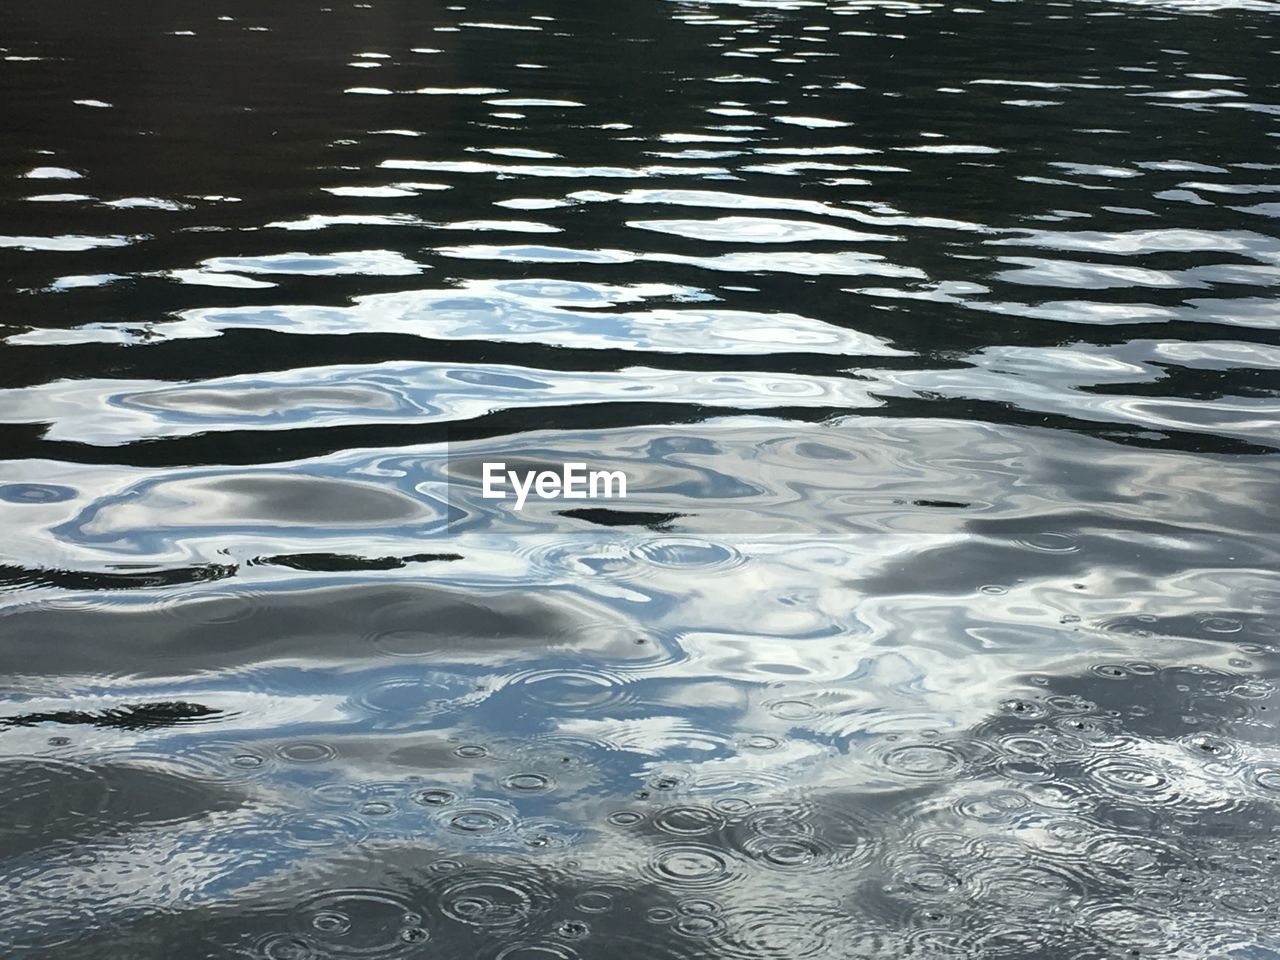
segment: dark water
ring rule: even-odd
[[[848,960],[852,958],[1274,958],[1280,955],[1280,398],[1280,7],[1268,1],[915,3],[904,0],[559,3],[5,2],[0,49],[0,953],[6,958],[500,958],[504,960]],[[633,470],[630,500],[571,509],[550,500],[518,513],[476,495],[479,462],[574,459]]]

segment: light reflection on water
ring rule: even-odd
[[[0,399],[0,877],[0,945],[13,957],[477,957],[509,960],[965,957],[1270,957],[1278,953],[1276,659],[1280,630],[1275,214],[1273,3],[991,3],[649,2],[558,10],[491,2],[438,8],[380,0],[349,6],[57,10],[24,1],[6,16]],[[629,472],[627,501],[509,509],[479,495],[480,462],[582,461]]]

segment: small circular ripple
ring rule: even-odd
[[[858,929],[851,917],[841,912],[837,904],[816,899],[760,903],[730,909],[723,915],[724,933],[721,942],[725,957],[737,960],[823,960],[828,957],[847,956],[843,949],[854,939]]]
[[[1117,903],[1104,903],[1083,908],[1077,916],[1078,925],[1098,940],[1127,949],[1130,956],[1140,957],[1147,952],[1163,956],[1177,955],[1181,942],[1171,918],[1145,908],[1132,907]]]
[[[1092,873],[1104,878],[1128,884],[1162,880],[1174,875],[1189,875],[1194,873],[1194,864],[1174,847],[1153,837],[1117,833],[1094,838],[1085,848],[1083,859]]]
[[[410,946],[413,935],[405,937],[406,930],[417,930],[416,914],[408,899],[393,891],[368,888],[348,888],[324,892],[312,898],[299,907],[295,915],[295,929],[322,948],[325,955],[389,955]]]
[[[199,778],[214,783],[226,783],[252,781],[269,777],[279,761],[269,749],[234,741],[206,740],[184,746],[171,757],[180,763],[196,766],[206,772]]]
[[[253,955],[261,957],[265,960],[311,960],[316,956],[307,940],[300,937],[288,934],[273,933],[258,941]]]
[[[576,950],[562,944],[547,942],[540,943],[517,943],[506,947],[498,954],[496,960],[575,960],[579,955]]]
[[[1239,745],[1234,741],[1205,734],[1195,734],[1181,738],[1180,742],[1185,750],[1192,755],[1207,761],[1227,767],[1233,766],[1240,757]]]
[[[281,820],[277,827],[284,845],[297,848],[315,848],[356,843],[366,835],[367,830],[357,818],[335,815],[296,813],[287,816]]]
[[[1248,923],[1258,923],[1270,920],[1276,906],[1276,899],[1265,885],[1219,887],[1213,895],[1217,906],[1239,920]]]
[[[182,593],[174,592],[169,594],[168,601],[158,607],[159,612],[165,617],[180,618],[184,621],[222,627],[246,621],[261,615],[271,609],[272,595],[266,591],[241,588],[234,593],[213,594],[190,592]],[[257,677],[250,671],[250,682]],[[245,673],[241,671],[238,676],[244,677]]]
[[[331,745],[318,741],[295,741],[279,745],[275,752],[278,757],[288,762],[302,764],[323,763],[338,757],[338,751]]]
[[[819,863],[840,863],[845,866],[868,860],[876,847],[877,830],[843,804],[820,798],[801,801],[778,801],[759,804],[734,817],[727,826],[726,837],[732,847],[763,866],[780,870],[801,870]]]
[[[811,836],[785,838],[754,837],[743,844],[742,852],[753,860],[767,867],[778,870],[803,871],[821,863],[830,862],[835,852],[833,848],[822,840]]]
[[[690,843],[665,845],[656,848],[642,867],[642,871],[647,878],[664,886],[669,885],[681,889],[704,889],[717,887],[731,882],[735,874],[730,860],[722,852],[711,846]]]
[[[574,919],[568,919],[560,922],[555,929],[556,935],[568,940],[578,940],[587,937],[590,933],[590,926],[585,921]]]
[[[942,860],[962,860],[969,855],[969,838],[963,834],[944,831],[927,830],[912,834],[910,838],[911,845],[926,855]]]
[[[371,796],[395,796],[404,790],[404,785],[397,782],[378,781],[372,782],[354,782],[342,780],[335,780],[321,783],[313,788],[311,796],[315,803],[323,807],[337,809],[352,809]]]
[[[1257,717],[1259,710],[1258,704],[1248,702],[1240,692],[1234,692],[1230,695],[1220,694],[1202,696],[1194,695],[1185,700],[1184,713],[1203,724],[1218,725],[1223,722],[1237,723]]]
[[[487,833],[501,829],[508,824],[498,815],[488,810],[463,810],[451,817],[449,823],[450,828],[458,832],[467,833]]]
[[[518,819],[517,813],[510,805],[496,801],[472,800],[461,806],[451,806],[441,813],[442,822],[453,833],[468,836],[483,838],[493,834],[507,831],[514,827]]]
[[[1040,737],[1026,734],[1017,734],[1001,738],[996,745],[1009,756],[1019,758],[1025,758],[1044,759],[1052,755],[1053,750],[1047,740]]]
[[[1083,895],[1083,884],[1066,867],[1042,858],[1024,858],[997,860],[984,864],[963,877],[969,900],[991,910],[1034,911],[1051,908],[1061,908],[1078,902]]]
[[[1179,793],[1172,777],[1155,763],[1144,758],[1132,756],[1106,756],[1095,759],[1086,769],[1089,780],[1102,791],[1111,796],[1125,800],[1137,801],[1145,805],[1161,806],[1175,802],[1179,799]]]
[[[898,746],[885,752],[881,758],[883,765],[899,776],[913,780],[928,781],[948,781],[958,776],[965,766],[964,756],[955,746],[944,743],[918,743]]]
[[[536,793],[550,791],[556,783],[552,777],[534,772],[512,774],[501,781],[506,789],[519,793]]]
[[[551,820],[522,820],[516,827],[516,834],[525,846],[540,849],[563,849],[577,845],[583,840],[584,832],[581,826],[570,822]]]
[[[1043,916],[1030,919],[1015,915],[1011,917],[983,917],[981,928],[964,941],[961,950],[942,956],[954,957],[958,960],[968,957],[982,957],[991,960],[1022,960],[1035,956],[1068,957],[1074,960],[1093,960],[1111,955],[1090,950],[1080,953],[1070,952],[1064,948],[1076,943],[1080,934],[1067,923],[1053,920]],[[1124,960],[1135,960],[1131,955]],[[932,952],[923,955],[933,957]]]
[[[813,835],[816,829],[810,819],[810,807],[804,803],[783,801],[760,804],[740,818],[735,825],[747,834],[773,838],[790,838]]]
[[[1046,532],[1015,539],[1014,542],[1038,552],[1049,553],[1069,553],[1079,551],[1079,546],[1075,538],[1065,534],[1051,533]]]
[[[228,765],[240,770],[252,770],[264,768],[266,762],[264,757],[255,753],[241,752],[231,756],[228,760]]]
[[[923,902],[949,901],[962,886],[957,867],[945,859],[911,851],[900,851],[887,858],[886,867],[892,883],[887,892],[916,904]]]
[[[426,657],[439,649],[439,635],[429,629],[418,630],[402,629],[395,629],[374,633],[369,640],[379,652],[389,657],[405,659],[414,659]]]
[[[1038,848],[1052,855],[1060,857],[1081,858],[1086,847],[1097,836],[1097,828],[1085,820],[1072,817],[1061,817],[1044,821],[1041,825],[1041,835],[1037,842]]]
[[[721,913],[723,908],[717,901],[701,898],[692,898],[683,901],[679,907],[679,913],[689,917],[715,915]]]
[[[719,936],[725,929],[725,924],[722,918],[712,915],[681,916],[674,922],[674,929],[678,934],[693,939],[711,939]]]
[[[1150,638],[1155,634],[1150,625],[1159,622],[1155,616],[1139,614],[1140,615],[1123,615],[1099,621],[1096,625],[1099,630],[1140,638]]]
[[[1104,679],[1119,680],[1129,679],[1132,675],[1128,668],[1123,663],[1101,663],[1093,665],[1090,669],[1091,673]]]
[[[985,823],[1010,823],[1031,809],[1031,802],[1025,795],[1012,790],[997,790],[983,794],[966,796],[955,803],[954,809],[963,817]]]
[[[781,720],[797,722],[814,719],[821,715],[821,711],[813,705],[801,699],[786,699],[769,702],[765,705],[770,714]],[[756,739],[753,749],[771,749],[777,742],[765,746],[765,740],[773,740],[773,738]]]
[[[575,908],[583,912],[594,914],[601,914],[609,912],[613,908],[615,900],[612,894],[603,890],[588,890],[578,894],[574,901]]]
[[[627,827],[633,826],[645,820],[644,814],[633,810],[618,810],[610,813],[607,817],[608,822],[616,826]]]
[[[39,504],[61,502],[73,499],[77,496],[77,490],[69,486],[27,483],[0,484],[0,500],[20,504]]]
[[[363,688],[353,699],[354,703],[366,713],[382,716],[410,716],[416,719],[438,714],[444,710],[457,692],[448,685],[420,677],[395,677],[378,681]]]
[[[745,798],[730,796],[718,798],[712,802],[712,807],[719,812],[728,816],[739,816],[753,809],[753,803]]]
[[[992,960],[998,957],[999,953],[984,954],[977,946],[978,934],[973,931],[943,927],[934,927],[908,932],[901,947],[901,956],[934,960],[964,960],[971,957],[982,957]],[[1028,954],[1028,950],[1013,955],[1010,959],[1023,960]]]
[[[1085,788],[1073,782],[1059,780],[1045,783],[1029,783],[1021,785],[1020,791],[1039,809],[1057,812],[1084,812],[1092,806],[1092,799]]]
[[[1124,739],[1117,725],[1100,717],[1081,715],[1069,715],[1055,718],[1052,722],[1053,727],[1062,733],[1082,742],[1092,751],[1116,747],[1123,743]]]
[[[655,566],[684,570],[697,570],[700,575],[707,573],[731,569],[745,562],[744,554],[729,546],[689,537],[667,537],[650,540],[636,547],[632,552],[636,558]]]
[[[1046,716],[1049,711],[1047,706],[1042,701],[1020,698],[1013,698],[1003,701],[1000,708],[1005,713],[1027,719],[1037,719]]]
[[[508,686],[517,688],[531,702],[564,713],[591,713],[614,707],[627,700],[627,681],[617,674],[593,668],[566,668],[533,671],[515,676],[508,682]]]
[[[1051,780],[1055,775],[1055,766],[1051,763],[1037,759],[1023,756],[1024,757],[1003,757],[998,760],[995,766],[996,771],[1001,775],[1009,779],[1021,782],[1043,782]]]
[[[532,876],[513,870],[457,878],[444,887],[439,894],[440,909],[445,916],[468,927],[487,928],[503,928],[506,936],[552,906],[555,898]]]
[[[1280,793],[1280,766],[1264,765],[1250,766],[1247,770],[1246,777],[1249,783],[1268,794],[1275,795]]]
[[[1243,628],[1242,622],[1234,618],[1219,616],[1209,616],[1201,619],[1200,623],[1208,632],[1223,634],[1230,634],[1240,632]]]
[[[616,957],[620,960],[691,960],[690,945],[687,940],[665,936],[653,936],[651,931],[641,930],[635,933],[619,931],[610,931],[607,942],[607,951],[599,955]]]
[[[690,777],[687,771],[679,769],[660,769],[653,772],[646,782],[646,786],[652,790],[666,792],[676,790],[686,785]]]
[[[724,826],[726,818],[714,808],[697,805],[676,805],[662,809],[652,816],[653,826],[665,833],[679,837],[698,836],[714,832]]]

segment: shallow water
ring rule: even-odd
[[[1265,1],[932,3],[790,0],[552,4],[67,3],[10,0],[0,41],[0,861],[0,951],[7,957],[470,957],[509,960],[1280,957],[1280,520],[1279,5]],[[578,460],[629,471],[627,501],[510,509],[478,495],[481,462]]]

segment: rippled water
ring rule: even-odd
[[[68,3],[9,0],[0,37],[0,879],[0,953],[9,958],[433,957],[514,960],[1280,957],[1280,519],[1280,133],[1279,6],[1269,0],[923,3],[906,0],[630,0],[614,3]],[[519,513],[477,495],[478,463],[497,458],[540,463],[576,458],[633,471],[630,500],[574,510],[546,501]]]

